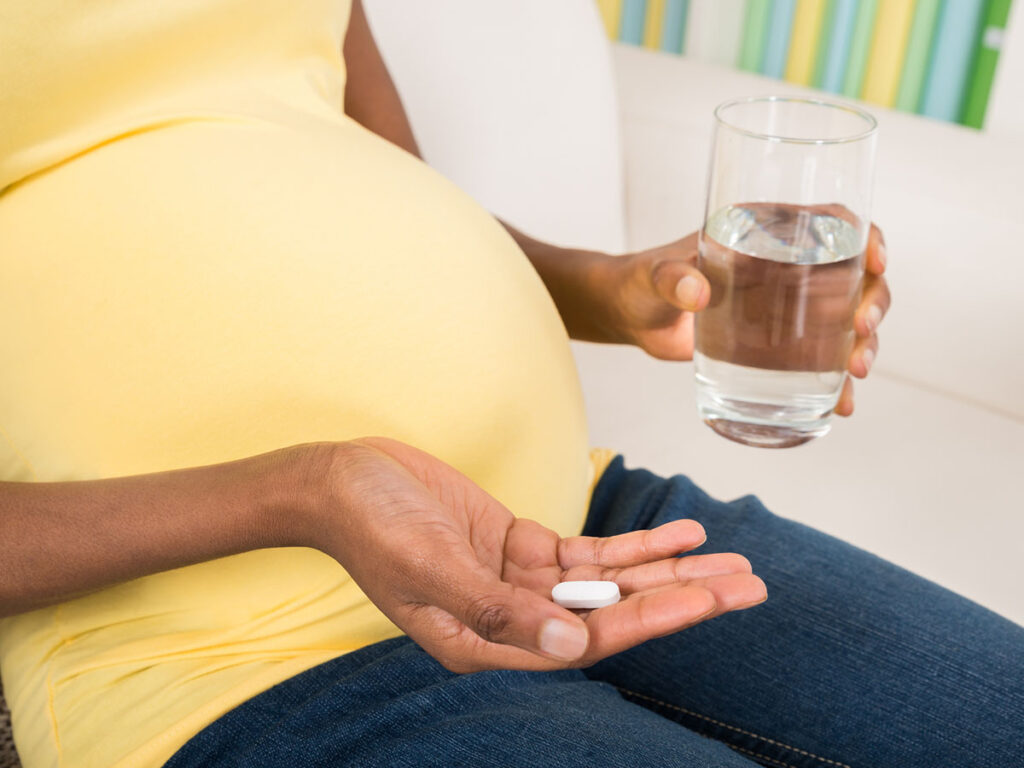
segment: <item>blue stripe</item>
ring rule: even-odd
[[[660,46],[662,50],[674,53],[683,53],[688,6],[688,0],[666,0],[665,6],[661,41]]]
[[[949,121],[958,121],[963,106],[967,80],[973,57],[983,6],[982,0],[958,0],[943,4],[937,30],[926,84],[922,101],[921,114]]]
[[[828,32],[826,55],[820,87],[828,92],[837,93],[842,92],[846,66],[850,51],[857,9],[856,0],[835,0],[836,4],[832,27]]]
[[[623,0],[619,39],[623,42],[639,45],[643,44],[646,10],[646,0]]]
[[[769,26],[761,72],[770,77],[780,78],[784,76],[795,9],[796,0],[772,0],[772,5],[770,13]]]

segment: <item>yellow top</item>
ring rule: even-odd
[[[0,8],[0,464],[2,479],[50,481],[112,477],[224,461],[300,442],[382,434],[416,445],[459,468],[518,514],[535,518],[565,534],[578,532],[595,470],[588,460],[583,405],[565,330],[537,274],[504,230],[472,200],[419,161],[360,127],[341,112],[345,70],[340,53],[349,11],[348,0],[109,0],[85,4],[63,0],[14,0]],[[13,711],[16,743],[27,766],[158,766],[204,725],[261,690],[332,657],[398,633],[332,559],[312,549],[260,550],[150,576],[0,622],[0,673]]]

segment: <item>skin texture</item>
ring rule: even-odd
[[[230,463],[133,477],[69,483],[0,483],[0,617],[50,605],[131,578],[262,547],[309,546],[333,556],[392,620],[450,669],[462,672],[497,667],[545,669],[586,665],[642,642],[765,600],[765,587],[740,554],[676,557],[701,545],[704,531],[693,521],[678,521],[656,529],[604,539],[560,536],[535,522],[520,519],[451,467],[413,447],[378,437],[350,442],[296,446]],[[707,305],[710,289],[696,267],[696,235],[647,251],[620,256],[556,248],[507,227],[538,270],[574,339],[635,344],[662,360],[688,360],[693,352],[693,313]],[[357,0],[344,50],[349,72],[344,109],[360,123],[416,156],[420,152]],[[867,255],[864,298],[854,320],[858,338],[848,366],[853,376],[865,376],[877,346],[876,327],[889,305],[882,234],[873,228]],[[570,612],[549,601],[550,588],[563,579],[615,579],[624,597],[620,603],[583,614]],[[836,412],[852,413],[852,392],[846,390]]]
[[[370,438],[351,442],[301,445],[225,464],[131,477],[68,483],[0,483],[0,617],[77,597],[108,585],[160,571],[262,547],[305,546],[322,550],[342,564],[379,608],[449,669],[462,672],[491,668],[549,669],[586,665],[646,640],[765,600],[765,587],[742,556],[724,554],[675,559],[705,541],[701,526],[684,520],[657,529],[602,539],[583,537],[562,538],[538,523],[518,518],[462,474],[432,456],[392,439]],[[625,600],[581,617],[552,603],[549,590],[565,578],[616,580]]]
[[[454,469],[426,453],[393,440],[369,438],[335,449],[328,476],[334,478],[328,509],[345,511],[344,517],[317,516],[328,521],[318,535],[319,547],[339,560],[382,611],[446,667],[459,673],[491,668],[552,669],[586,665],[654,637],[668,634],[721,614],[760,603],[767,597],[763,581],[751,574],[749,561],[735,553],[677,558],[705,541],[703,527],[692,521],[678,521],[653,529],[602,539],[580,536],[563,538],[536,522],[519,518]],[[551,588],[564,579],[616,580],[624,597],[618,604],[578,615],[551,602]]]

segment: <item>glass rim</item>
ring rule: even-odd
[[[876,134],[878,127],[877,119],[869,112],[851,104],[811,97],[795,96],[773,96],[762,96],[743,97],[729,100],[718,105],[713,112],[716,122],[723,127],[752,138],[781,143],[819,145],[826,145],[850,143],[866,139]],[[731,122],[723,116],[723,112],[738,105],[758,103],[759,102],[800,103],[840,110],[852,114],[866,122],[867,128],[861,132],[834,138],[803,138],[778,135],[746,129]]]

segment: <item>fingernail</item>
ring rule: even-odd
[[[866,374],[870,369],[875,357],[875,352],[869,348],[864,350],[862,354],[862,359],[865,369]]]
[[[873,333],[882,319],[882,310],[878,305],[872,304],[866,312],[865,315],[865,323],[870,333]]]
[[[701,294],[702,288],[701,282],[695,276],[688,276],[680,280],[676,288],[676,293],[681,302],[688,306],[696,306]]]
[[[887,263],[887,257],[886,248],[884,243],[880,243],[878,250],[878,260],[883,269],[884,269]]]
[[[542,625],[539,637],[539,646],[541,651],[550,656],[565,661],[573,661],[581,657],[585,651],[588,643],[588,633],[581,625],[574,625],[559,619],[548,619]]]

